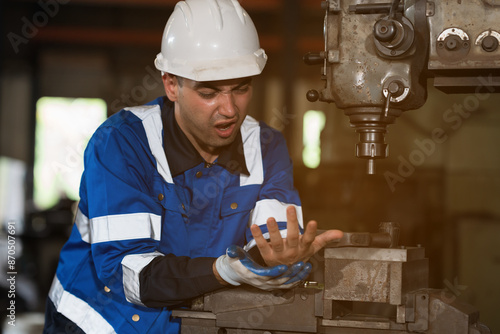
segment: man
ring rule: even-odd
[[[187,0],[177,4],[165,28],[161,52],[154,63],[162,73],[166,96],[143,106],[127,108],[112,116],[95,132],[85,152],[85,171],[82,177],[79,207],[71,237],[61,252],[60,261],[47,304],[45,333],[179,333],[179,321],[171,318],[171,309],[205,293],[232,285],[249,284],[265,290],[292,288],[306,278],[311,269],[308,259],[329,241],[343,234],[333,229],[316,237],[316,222],[310,222],[303,234],[300,201],[292,181],[292,165],[281,133],[246,115],[252,93],[252,77],[261,73],[267,58],[260,46],[253,22],[236,0]],[[251,257],[260,259],[258,264]]]

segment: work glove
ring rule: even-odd
[[[290,266],[284,265],[279,265],[271,267],[264,267],[258,264],[252,259],[248,253],[238,246],[232,245],[227,249],[226,254],[219,257],[215,262],[216,269],[223,280],[232,285],[237,286],[245,283],[263,290],[288,289],[297,285],[309,275],[312,267],[310,263],[298,262]]]

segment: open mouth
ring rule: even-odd
[[[217,133],[220,137],[225,138],[230,137],[235,127],[235,123],[233,122],[229,123],[227,123],[216,125],[215,128]]]
[[[228,130],[230,128],[231,124],[229,124],[225,125],[217,126],[218,129],[222,131]]]

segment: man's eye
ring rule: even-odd
[[[250,88],[249,84],[244,86],[240,87],[234,90],[235,93],[242,94],[247,93]]]
[[[210,99],[215,97],[216,95],[216,93],[214,92],[208,92],[198,91],[199,96],[205,99]]]

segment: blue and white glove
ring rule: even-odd
[[[290,266],[284,265],[279,265],[271,267],[264,267],[258,264],[239,246],[233,245],[228,248],[225,255],[220,256],[215,263],[216,269],[223,280],[232,285],[238,286],[243,283],[248,284],[263,290],[288,289],[297,285],[308,276],[311,271],[312,267],[311,263],[298,262]]]

